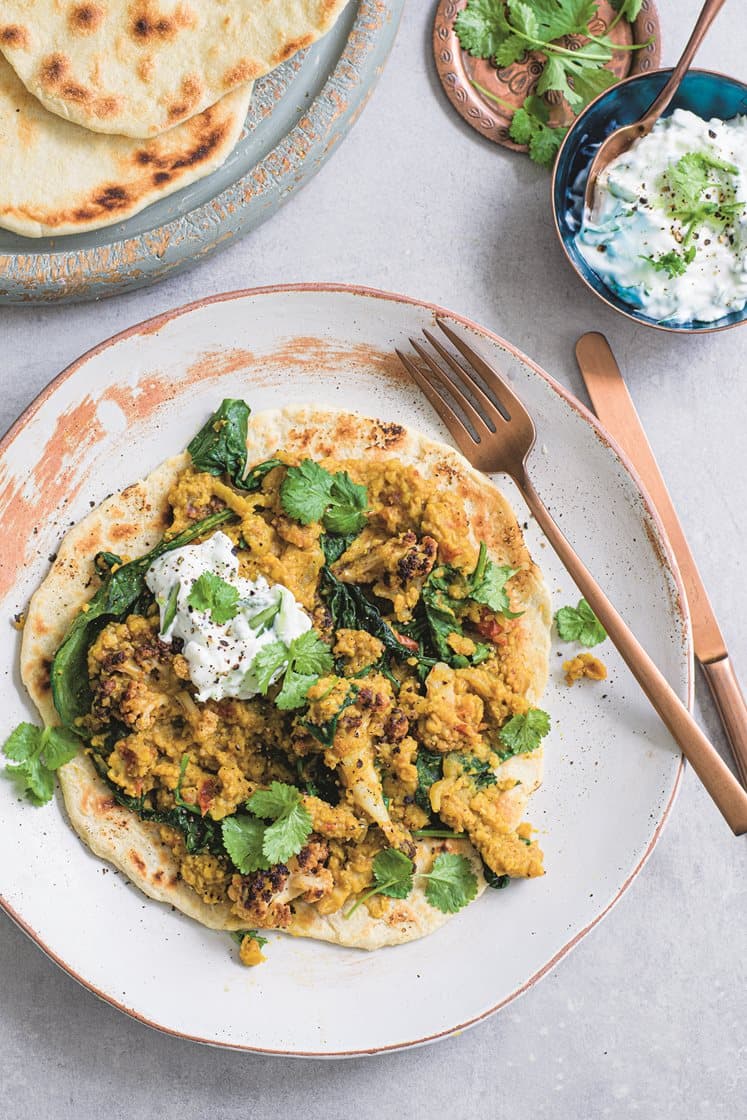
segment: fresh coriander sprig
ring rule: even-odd
[[[312,819],[297,788],[274,780],[268,790],[258,790],[245,802],[249,813],[238,813],[225,818],[222,823],[222,837],[228,855],[241,874],[249,874],[258,870],[265,870],[278,863],[284,863],[303,848],[312,830]]]
[[[203,572],[194,583],[188,597],[188,605],[198,610],[208,612],[215,623],[224,624],[238,615],[239,590],[212,572]]]
[[[366,487],[355,483],[346,472],[338,472],[333,475],[311,459],[306,459],[298,466],[289,467],[281,486],[280,497],[284,511],[291,517],[305,525],[321,522],[329,532],[342,535],[357,533],[365,523],[365,512],[368,507]]]
[[[537,749],[540,745],[542,738],[547,735],[550,729],[550,716],[541,709],[530,709],[524,714],[517,714],[511,717],[501,728],[499,732],[499,738],[501,749],[497,752],[502,761],[518,754],[529,753]]]
[[[434,861],[431,872],[419,874],[426,884],[425,890],[426,898],[430,905],[444,913],[455,913],[474,899],[477,893],[477,879],[467,858],[458,853],[440,853]],[[372,866],[374,885],[356,900],[355,904],[343,915],[347,920],[361,905],[376,893],[399,899],[405,899],[413,889],[416,868],[414,862],[403,853],[394,849],[385,849],[376,855]]]
[[[5,773],[18,783],[24,793],[36,806],[50,802],[54,791],[54,774],[57,769],[75,756],[81,745],[80,739],[71,731],[59,726],[40,728],[23,721],[13,731],[3,745],[3,752],[13,763],[5,766]]]
[[[563,641],[576,642],[583,646],[592,647],[604,641],[607,636],[605,629],[599,621],[586,600],[582,598],[578,603],[577,607],[564,606],[557,611],[555,617],[556,626],[560,637]]]
[[[546,167],[552,164],[567,128],[550,126],[548,109],[543,96],[550,91],[559,92],[576,113],[617,80],[607,65],[616,51],[641,49],[651,42],[630,45],[614,43],[609,34],[620,19],[636,19],[642,0],[617,0],[618,13],[604,36],[595,36],[589,27],[598,11],[596,0],[468,0],[466,7],[457,14],[454,27],[463,49],[476,57],[491,59],[497,68],[507,67],[518,61],[528,51],[541,52],[546,60],[534,94],[529,96],[517,111],[511,104],[506,107],[513,113],[509,134],[514,141],[528,146],[530,158]],[[565,36],[584,36],[587,42],[573,50],[564,45]],[[483,95],[505,106],[505,102],[477,83],[472,83]]]
[[[255,682],[262,695],[266,695],[270,686],[284,669],[282,688],[274,700],[279,710],[292,710],[303,706],[309,688],[322,676],[331,672],[335,664],[329,648],[313,629],[302,634],[287,645],[281,641],[267,644],[259,650],[248,672]]]
[[[657,257],[641,255],[641,259],[645,260],[657,271],[665,271],[670,279],[683,275],[691,262],[695,259],[696,249],[695,245],[690,245],[682,254],[673,249]]]

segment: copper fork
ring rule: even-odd
[[[537,437],[531,416],[511,388],[471,346],[442,320],[436,320],[440,329],[467,362],[463,364],[428,330],[423,331],[426,339],[442,364],[418,340],[409,340],[428,372],[398,350],[400,360],[441,417],[465,457],[480,471],[506,473],[514,480],[535,519],[638,682],[736,836],[747,832],[747,791],[741,786],[592,576],[556,524],[535,489],[527,473],[527,460]]]

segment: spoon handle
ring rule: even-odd
[[[667,109],[705,36],[713,21],[723,6],[726,0],[706,0],[686,46],[668,81],[645,115],[643,121],[656,121]]]

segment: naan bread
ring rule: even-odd
[[[251,84],[239,88],[208,109],[160,137],[140,142],[126,137],[94,134],[47,111],[27,90],[8,63],[0,55],[0,152],[3,160],[0,178],[0,226],[27,237],[51,236],[84,232],[104,227],[131,217],[148,205],[211,173],[225,161],[240,137],[251,97]]]
[[[496,562],[524,569],[521,628],[522,658],[530,670],[531,684],[526,694],[531,704],[538,702],[547,680],[551,616],[548,593],[542,575],[529,556],[513,511],[501,493],[453,450],[412,430],[347,413],[292,407],[255,414],[249,425],[248,460],[250,465],[270,457],[279,448],[300,456],[348,458],[398,459],[457,493],[468,513],[475,538],[483,539]],[[77,613],[94,592],[93,555],[102,549],[137,558],[161,540],[169,520],[168,490],[189,459],[185,452],[161,464],[146,479],[107,499],[66,534],[50,572],[31,600],[24,630],[21,658],[22,679],[46,724],[58,722],[49,684],[50,663]],[[159,842],[157,830],[114,802],[110,789],[97,774],[90,759],[81,754],[58,771],[70,821],[93,852],[117,866],[147,895],[170,904],[211,928],[236,929],[245,924],[220,906],[208,906],[178,875],[178,866],[170,850]],[[353,947],[373,949],[422,937],[441,926],[449,917],[427,904],[422,887],[417,886],[406,900],[386,900],[383,916],[374,919],[362,905],[348,921],[340,913],[323,916],[312,906],[297,903],[290,933]],[[542,748],[509,759],[497,769],[499,779],[511,777],[521,783],[504,792],[500,811],[510,830],[520,824],[529,798],[542,780]],[[435,851],[461,852],[471,860],[481,892],[486,888],[480,860],[468,841],[421,841],[416,860],[419,867],[429,867]]]
[[[154,136],[203,111],[230,91],[265,74],[329,31],[348,0],[2,0],[0,7],[0,48],[28,89],[52,112],[94,131],[136,137]]]

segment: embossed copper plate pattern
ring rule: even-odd
[[[359,116],[383,69],[398,27],[405,0],[350,0],[334,27],[323,38],[256,82],[244,133],[226,162],[209,176],[148,207],[125,222],[93,232],[62,237],[30,239],[0,229],[0,304],[58,301],[75,302],[97,299],[148,285],[197,262],[244,235],[271,216],[282,203],[318,171]]]
[[[539,52],[528,52],[522,59],[508,67],[497,70],[490,61],[474,58],[462,49],[453,27],[457,13],[466,7],[467,0],[440,0],[434,24],[433,47],[437,72],[449,100],[461,117],[487,139],[516,151],[527,152],[527,146],[516,143],[508,133],[513,112],[480,93],[471,82],[476,82],[515,109],[521,106],[525,98],[534,92],[543,67],[544,56]],[[658,14],[653,0],[643,0],[640,14],[633,24],[621,20],[612,31],[611,40],[622,45],[647,42],[653,35],[653,42],[637,51],[619,51],[613,57],[611,68],[619,79],[658,68],[660,57],[660,26]],[[551,108],[551,123],[568,125],[576,118],[563,98],[554,100],[554,93],[546,95]],[[616,14],[608,0],[599,0],[597,16],[590,26],[594,35],[603,35]],[[567,36],[563,42],[568,49],[577,49],[586,41],[578,36]]]

